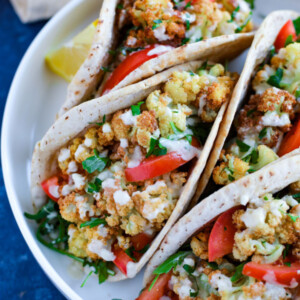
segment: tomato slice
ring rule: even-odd
[[[253,262],[248,262],[244,267],[242,272],[244,275],[268,282],[272,284],[276,283],[287,286],[290,286],[296,282],[300,283],[300,262],[292,263],[291,266],[281,265],[260,264]]]
[[[157,156],[152,156],[148,158],[141,162],[139,166],[133,168],[129,168],[125,169],[126,180],[130,182],[135,182],[142,181],[156,177],[165,174],[174,170],[188,162],[181,157],[177,152],[171,152],[165,155],[156,157]],[[199,142],[193,136],[191,146],[199,148],[200,146]],[[195,154],[194,158],[197,155]]]
[[[56,202],[58,201],[59,197],[59,195],[57,198],[58,192],[59,182],[59,178],[58,176],[54,176],[48,179],[47,179],[41,183],[41,185],[44,191],[47,195],[51,199]]]
[[[230,209],[219,216],[215,222],[209,237],[208,250],[209,262],[212,262],[219,258],[223,257],[225,255],[232,253],[234,242],[234,236],[237,230],[232,221],[232,217],[235,211],[242,208],[242,206],[238,206]]]
[[[278,153],[279,156],[282,156],[300,147],[300,117],[298,117],[295,123],[292,128],[285,136],[281,143]]]
[[[123,249],[119,248],[115,248],[114,247],[113,252],[116,257],[114,261],[113,261],[114,263],[119,269],[123,274],[127,275],[127,266],[128,262],[133,261],[132,258],[131,258],[127,255]]]
[[[150,157],[144,160],[139,166],[132,168],[127,168],[125,171],[126,180],[130,182],[135,182],[142,181],[163,175],[176,169],[183,164],[188,163],[176,152],[171,152],[165,155],[156,157]]]
[[[285,46],[285,43],[289,35],[292,35],[293,41],[296,41],[297,37],[296,31],[293,23],[292,20],[288,20],[285,24],[281,29],[276,39],[274,44],[276,51],[278,51]]]
[[[139,251],[143,250],[146,246],[152,242],[153,238],[153,236],[145,233],[140,233],[136,235],[131,237],[131,242],[134,249],[134,250]]]
[[[102,95],[108,93],[112,89],[119,83],[129,74],[137,68],[147,61],[165,53],[173,47],[167,46],[168,48],[165,46],[155,44],[148,47],[142,50],[132,53],[126,57],[126,59],[120,63],[116,69],[112,73],[105,83],[103,88]],[[149,55],[150,51],[160,46],[165,47],[154,53]]]
[[[136,300],[158,300],[165,295],[168,290],[168,283],[171,278],[171,272],[168,272],[170,273],[160,275],[158,279],[150,291],[149,292],[149,287],[146,287]]]

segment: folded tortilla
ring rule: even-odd
[[[293,183],[300,180],[300,150],[297,149],[273,163],[270,164],[258,171],[226,186],[209,196],[198,204],[178,221],[167,234],[156,253],[154,255],[147,266],[144,277],[144,285],[147,285],[153,278],[153,271],[160,265],[170,256],[176,252],[180,247],[208,223],[224,212],[234,207],[241,205],[245,206],[253,198],[261,196],[267,193],[275,193],[283,189]]]
[[[119,37],[118,33],[119,29],[115,23],[118,0],[104,0],[102,6],[95,36],[88,56],[74,77],[68,88],[67,97],[58,114],[60,116],[73,107],[94,97],[93,95],[99,96],[101,93],[96,93],[97,89],[107,77],[102,69],[107,67],[111,60],[109,50],[114,48],[117,44]],[[113,90],[119,89],[149,77],[168,68],[193,60],[208,59],[218,62],[235,57],[251,45],[254,34],[252,33],[240,33],[215,37],[202,41],[181,46],[146,62],[132,72],[113,88]]]
[[[251,78],[259,65],[264,61],[280,30],[287,21],[291,19],[295,19],[300,16],[300,14],[294,11],[283,10],[281,11],[276,11],[270,14],[264,21],[256,33],[252,45],[250,49],[239,81],[234,92],[233,99],[228,106],[227,110],[222,121],[214,146],[204,171],[198,185],[196,193],[191,202],[191,207],[195,205],[199,200],[199,198],[205,189],[207,185],[218,160],[233,123],[234,119],[239,112],[239,109],[245,101],[242,100],[247,100],[245,97],[248,89],[251,84]]]
[[[108,116],[117,111],[127,108],[148,96],[151,92],[160,87],[161,84],[167,81],[174,71],[196,71],[204,63],[200,61],[195,61],[171,68],[150,78],[133,85],[129,86],[96,99],[87,102],[73,108],[57,120],[51,127],[41,141],[37,143],[33,154],[31,172],[31,179],[32,199],[35,207],[39,208],[46,202],[46,196],[41,187],[41,182],[50,177],[56,174],[57,166],[56,160],[58,151],[71,140],[78,136],[93,123],[101,120],[104,115]],[[191,199],[195,191],[196,185],[204,168],[220,125],[223,116],[228,103],[224,103],[221,107],[213,124],[202,150],[188,179],[184,186],[178,201],[172,213],[164,227],[157,235],[150,247],[138,263],[132,263],[127,277],[134,277],[148,261],[160,244],[163,238],[175,222],[185,210]],[[126,279],[125,275],[119,273],[115,276],[110,278],[111,281]]]

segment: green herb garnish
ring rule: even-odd
[[[270,76],[267,82],[270,85],[275,87],[280,88],[280,83],[282,79],[283,75],[283,69],[279,68],[276,71],[275,75]]]
[[[91,228],[98,226],[102,224],[102,225],[106,225],[108,223],[104,220],[106,219],[96,218],[91,218],[91,220],[84,222],[80,224],[80,228],[83,228],[89,226]]]
[[[190,39],[188,38],[183,38],[181,44],[182,45],[184,45],[188,43]]]
[[[240,8],[239,4],[236,9],[235,8],[231,15],[231,19],[226,22],[231,23],[234,21],[234,20],[237,13],[240,9]]]
[[[153,30],[160,26],[160,25],[162,22],[162,20],[158,19],[153,21],[154,25],[152,27]]]
[[[255,0],[245,0],[246,2],[250,4],[250,8],[253,9],[255,8],[255,4],[254,6]]]
[[[258,139],[262,139],[266,136],[267,132],[267,127],[264,127],[259,133],[258,137],[260,138]]]
[[[54,201],[50,200],[35,214],[30,214],[25,212],[24,214],[26,218],[33,220],[39,221],[44,218],[48,216],[51,213],[55,211],[55,207],[56,203]]]
[[[150,142],[150,146],[148,151],[146,155],[146,159],[147,158],[152,155],[159,156],[165,155],[167,152],[167,148],[163,147],[160,143],[159,140],[151,137]]]
[[[191,1],[190,1],[185,5],[184,9],[186,9],[190,7],[191,7]]]
[[[96,178],[94,182],[89,182],[88,185],[87,192],[90,193],[98,193],[101,189],[102,185],[102,181],[98,178]]]
[[[288,213],[287,215],[289,216],[293,223],[295,223],[299,217],[300,216],[291,215],[293,214]]]
[[[297,37],[300,33],[300,17],[299,17],[293,21],[294,26],[296,31],[296,33]]]
[[[252,12],[250,12],[244,23],[235,30],[235,33],[239,33],[243,31],[243,29],[247,26],[250,21],[252,16]]]
[[[136,105],[132,105],[131,107],[132,115],[135,116],[140,115],[141,113],[140,106],[141,108],[141,106],[144,102],[145,101],[142,101],[138,102]]]
[[[290,34],[286,39],[284,47],[288,46],[290,44],[294,43],[293,38],[292,34],[291,36]]]
[[[125,252],[132,260],[136,262],[137,261],[135,257],[134,258],[133,250],[134,252],[134,247],[129,247],[129,248],[125,250]]]
[[[87,171],[88,173],[92,173],[96,171],[96,170],[100,172],[104,169],[110,160],[106,157],[101,157],[99,156],[99,152],[95,149],[94,148],[94,153],[95,155],[88,158],[82,162],[83,169]]]
[[[105,72],[110,72],[109,68],[107,67],[103,67],[103,65],[100,69]]]
[[[237,139],[236,141],[237,145],[238,146],[240,151],[243,152],[247,152],[250,148],[250,146],[242,141]]]
[[[163,263],[154,270],[153,274],[157,275],[156,276],[151,284],[149,288],[149,292],[151,290],[157,280],[159,276],[159,275],[164,274],[169,272],[174,268],[175,268],[179,265],[181,265],[185,257],[186,258],[189,254],[193,253],[190,251],[179,251],[179,252],[174,254],[171,256]]]
[[[237,266],[234,274],[231,278],[231,282],[236,282],[243,276],[242,273],[244,266],[247,263],[245,262]]]

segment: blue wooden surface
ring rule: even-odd
[[[40,300],[57,299],[55,300],[65,299],[49,280],[37,263],[30,252],[18,228],[11,211],[4,186],[2,172],[0,172],[0,222],[1,226],[0,235],[0,299],[6,300],[21,299]],[[41,22],[30,25],[25,25],[20,22],[11,5],[9,0],[0,0],[0,112],[1,124],[6,100],[10,85],[19,63],[26,50],[36,35],[46,22]]]

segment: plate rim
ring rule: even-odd
[[[39,47],[40,41],[44,39],[48,32],[51,31],[57,27],[57,23],[59,23],[77,7],[86,3],[85,0],[73,0],[68,3],[51,18],[44,26],[33,40],[22,58],[12,81],[6,101],[3,117],[1,133],[1,159],[4,183],[8,199],[14,218],[23,237],[32,254],[39,265],[49,279],[55,286],[66,298],[70,299],[83,300],[65,281],[57,272],[43,253],[38,242],[34,237],[29,228],[25,220],[24,213],[21,208],[18,197],[16,193],[16,189],[10,179],[12,175],[9,162],[9,147],[7,142],[9,134],[9,125],[12,113],[13,114],[16,90],[23,76],[24,69],[33,53]]]

